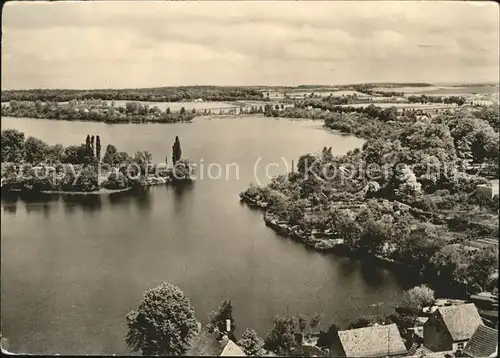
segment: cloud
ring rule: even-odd
[[[473,81],[494,80],[498,78],[499,18],[497,4],[444,2],[318,2],[312,1],[282,2],[98,2],[7,3],[3,10],[2,87],[7,88],[40,87],[140,87],[183,84],[287,84],[328,83],[396,80],[401,81]]]

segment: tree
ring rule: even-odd
[[[10,129],[1,131],[1,138],[0,142],[1,148],[1,158],[2,162],[21,162],[24,158],[24,146],[25,138],[24,133],[14,129]]]
[[[137,114],[139,111],[139,103],[137,102],[128,102],[125,104],[126,112],[128,113],[132,113]]]
[[[430,306],[435,302],[434,291],[425,285],[421,285],[412,288],[412,289],[405,291],[402,306],[416,312],[420,311],[424,307]]]
[[[90,155],[92,148],[90,135],[88,134],[86,138],[86,142],[85,142],[88,154]]]
[[[26,162],[36,164],[47,159],[49,149],[49,145],[37,138],[31,136],[27,138],[24,146],[25,150],[25,158]]]
[[[386,322],[384,323],[388,324],[395,323],[397,326],[399,330],[402,337],[404,337],[408,329],[414,327],[419,324],[418,323],[418,316],[416,315],[402,315],[396,312],[390,314],[385,317]]]
[[[246,329],[238,342],[238,344],[243,350],[247,356],[258,356],[262,355],[263,351],[264,341],[263,339],[259,337],[255,330],[251,329]]]
[[[98,134],[96,137],[96,158],[99,163],[101,159],[101,146],[100,137]]]
[[[316,329],[319,325],[323,318],[323,316],[320,312],[316,313],[310,318],[309,325],[311,329],[312,330]]]
[[[234,319],[232,315],[232,304],[230,300],[224,300],[220,306],[217,310],[212,312],[209,318],[211,323],[217,327],[220,332],[226,332],[226,321],[230,319],[230,331],[228,332],[228,336],[231,340],[236,341],[234,333],[235,329]]]
[[[180,142],[178,136],[176,136],[175,139],[172,149],[173,153],[172,154],[172,162],[174,166],[180,159],[181,157],[181,149]]]
[[[115,157],[117,152],[117,148],[114,145],[108,144],[105,154],[103,158],[103,162],[112,166],[116,164],[116,159]]]
[[[411,224],[405,221],[396,223],[396,230],[398,239],[396,253],[398,260],[407,263],[410,269],[418,273],[423,274],[429,267],[429,263],[433,255],[437,253],[444,245],[444,240],[439,236],[439,232],[424,224],[417,226],[414,230],[409,229]]]
[[[99,187],[98,173],[96,168],[92,166],[85,166],[80,172],[78,177],[74,178],[77,180],[70,184],[72,191],[78,191],[87,192],[98,191]]]
[[[295,345],[295,334],[297,330],[296,325],[296,320],[292,317],[283,317],[277,316],[274,320],[273,326],[266,337],[264,347],[267,349],[272,351],[277,354],[282,354],[289,355],[292,347]]]
[[[90,157],[92,158],[94,157],[95,149],[95,139],[94,135],[91,136],[91,140],[90,142],[91,146]]]
[[[47,162],[50,163],[62,163],[64,159],[64,147],[60,144],[56,144],[49,147],[47,153]]]
[[[389,230],[386,225],[380,221],[376,221],[370,218],[364,225],[363,233],[360,238],[359,244],[361,249],[365,253],[375,255],[380,254],[383,248],[384,243],[388,241],[389,235]]]
[[[431,257],[431,262],[438,276],[445,282],[461,282],[465,281],[466,271],[468,264],[467,254],[464,250],[452,245],[447,245],[442,248]]]
[[[182,116],[186,114],[186,110],[185,107],[181,107],[180,111],[180,115]]]
[[[181,159],[174,165],[172,176],[173,174],[173,179],[177,181],[187,181],[192,180],[193,176],[195,175],[195,171],[192,164],[191,163],[188,159]]]
[[[197,334],[197,323],[194,310],[188,297],[178,288],[168,283],[162,283],[160,286],[146,291],[137,311],[131,311],[126,315],[128,330],[126,341],[127,344],[132,351],[141,351],[143,355],[181,355],[185,353],[189,346],[189,342]]]
[[[0,333],[0,348],[2,352],[3,353],[9,349],[9,343],[7,338],[5,336],[4,338],[1,332]]]
[[[88,163],[90,158],[89,158],[88,154],[87,147],[84,143],[79,146],[73,145],[66,148],[64,154],[64,162],[66,163],[77,164]]]
[[[467,281],[473,285],[477,285],[483,290],[492,274],[498,267],[498,251],[493,249],[490,247],[485,247],[480,250],[472,257],[471,261],[468,266],[466,272]]]
[[[151,165],[152,161],[152,155],[149,151],[145,150],[147,151],[137,151],[134,156],[133,161],[139,165],[141,167],[142,173],[146,173],[146,170],[149,165]]]
[[[368,327],[373,325],[376,324],[385,324],[385,320],[383,317],[377,316],[363,316],[358,318],[357,318],[350,323],[348,327],[348,329],[352,329]]]
[[[305,329],[307,328],[308,322],[308,318],[306,315],[302,314],[301,313],[298,317],[298,327],[303,337]]]
[[[319,347],[330,348],[338,339],[338,331],[339,331],[338,327],[334,324],[331,324],[327,331],[320,331],[317,342],[317,346]]]

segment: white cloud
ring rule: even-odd
[[[475,81],[494,80],[498,78],[498,7],[494,4],[480,4],[449,2],[313,2],[91,2],[7,3],[3,10],[2,87],[7,88],[40,87],[137,87],[179,84],[289,84],[377,81]]]

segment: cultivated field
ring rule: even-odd
[[[376,105],[377,107],[386,108],[394,107],[398,108],[419,109],[442,109],[451,108],[455,107],[451,104],[432,104],[410,103],[357,103],[359,104],[354,104],[340,105],[343,107],[366,107],[372,104]]]
[[[461,96],[475,94],[494,94],[499,92],[499,85],[484,85],[482,86],[443,86],[421,87],[380,87],[374,88],[375,91],[388,92],[403,92],[407,95],[423,95],[421,94],[431,95]]]

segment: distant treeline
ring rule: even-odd
[[[72,100],[67,104],[60,104],[57,102],[43,102],[39,100],[33,101],[21,101],[11,100],[8,105],[2,105],[2,116],[37,118],[63,120],[74,120],[97,121],[109,123],[142,123],[149,122],[164,123],[187,122],[192,120],[197,114],[192,111],[188,112],[183,106],[179,112],[171,112],[169,107],[164,112],[158,106],[151,106],[137,102],[127,102],[125,106],[115,107],[113,101],[110,106],[106,101],[99,100]]]
[[[430,103],[439,103],[452,104],[454,103],[460,106],[464,104],[466,102],[466,98],[461,96],[428,96],[424,94],[419,96],[414,95],[408,97],[408,101],[411,103],[423,103],[421,104]]]
[[[125,100],[138,101],[167,102],[174,102],[194,100],[200,98],[206,101],[225,101],[248,100],[263,100],[263,95],[259,89],[251,87],[228,87],[206,86],[187,86],[183,87],[167,87],[153,88],[131,89],[101,89],[85,90],[51,89],[11,90],[6,90],[1,92],[1,102],[7,102],[11,100],[30,101],[36,100],[61,102],[79,99]]]

